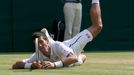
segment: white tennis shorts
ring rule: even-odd
[[[79,55],[88,42],[92,41],[93,37],[91,33],[92,32],[90,32],[86,29],[84,30],[71,39],[69,40],[63,41],[64,44],[72,49],[73,49],[74,53],[77,55]]]

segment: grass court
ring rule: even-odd
[[[19,60],[21,60],[30,56],[33,53],[0,53],[0,75],[134,75],[134,52],[86,52],[84,53],[87,57],[87,58],[86,62],[83,65],[79,66],[71,67],[67,68],[55,69],[49,69],[45,70],[45,69],[32,70],[26,69],[12,70],[11,68],[12,64]]]

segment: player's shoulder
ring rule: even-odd
[[[53,44],[53,47],[58,48],[60,49],[65,47],[65,44],[63,42],[57,41]]]
[[[51,45],[52,47],[56,47],[62,44],[62,42],[58,41],[56,41],[52,44]]]
[[[58,41],[57,40],[54,44],[53,42],[53,45],[51,45],[52,50],[55,52],[55,51],[59,51],[62,50],[63,46],[63,43]]]
[[[59,45],[63,44],[63,43],[59,41],[55,41],[54,45],[58,46]]]

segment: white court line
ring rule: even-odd
[[[129,69],[134,70],[134,67],[127,67],[127,69]]]

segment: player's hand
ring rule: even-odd
[[[55,67],[54,63],[53,63],[49,61],[44,61],[42,64],[43,68],[46,69],[54,69]]]
[[[43,67],[40,62],[34,61],[31,66],[32,69],[41,69]]]

